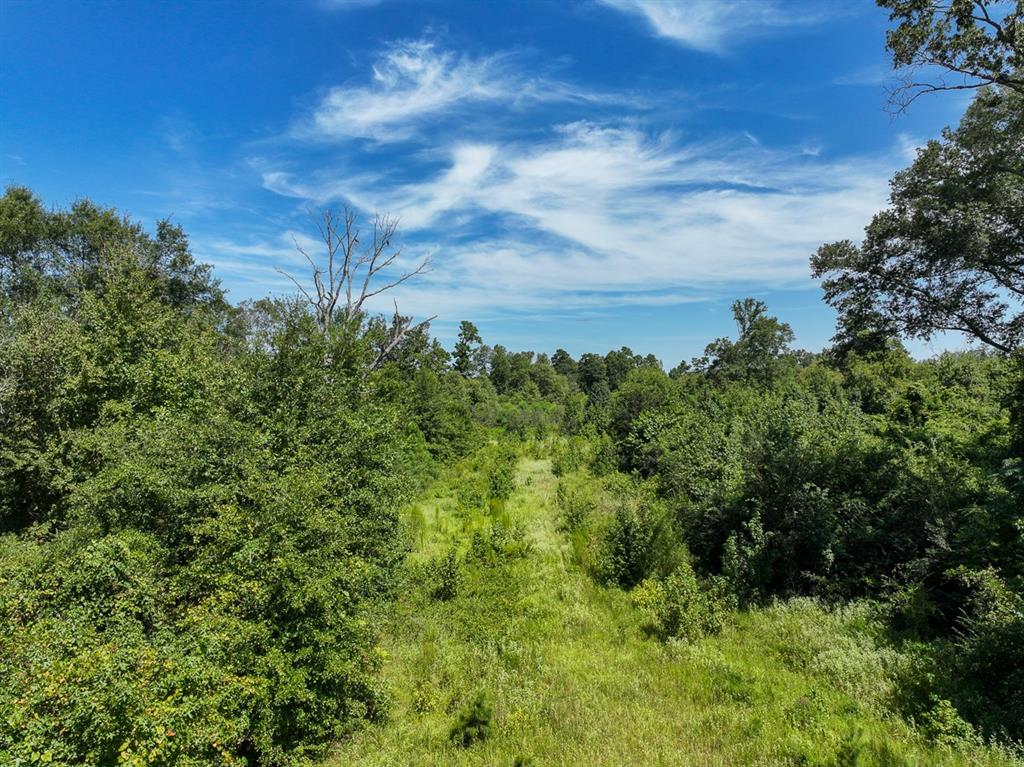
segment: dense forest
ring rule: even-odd
[[[317,221],[323,244],[293,296],[231,304],[211,268],[196,261],[185,231],[167,219],[151,229],[89,199],[51,210],[30,189],[11,185],[0,200],[0,762],[6,765],[183,765],[412,764],[1014,764],[1024,753],[1024,94],[1021,3],[999,24],[976,14],[986,4],[883,0],[894,22],[888,41],[896,66],[923,64],[964,75],[976,92],[960,124],[927,144],[892,182],[889,206],[868,223],[863,241],[823,244],[809,264],[839,318],[834,342],[820,353],[795,349],[792,328],[756,297],[734,302],[735,335],[710,341],[702,357],[668,364],[625,348],[575,357],[490,346],[469,320],[449,350],[410,317],[374,314],[363,302],[418,273],[396,271],[393,220],[327,212]],[[903,343],[949,331],[964,333],[970,348],[915,360]],[[701,730],[672,752],[657,739],[688,716]],[[899,109],[944,83],[903,87]]]

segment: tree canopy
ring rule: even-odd
[[[923,94],[951,90],[970,90],[992,84],[1024,94],[1024,2],[994,2],[987,0],[878,0],[878,5],[890,11],[890,20],[897,25],[886,33],[887,46],[891,53],[894,66],[910,70],[892,94],[894,104],[902,110]]]
[[[958,330],[1001,352],[1019,349],[1024,329],[1024,94],[994,87],[980,92],[955,130],[945,130],[941,139],[928,142],[909,169],[898,172],[891,183],[890,206],[872,219],[859,246],[847,240],[823,246],[812,259],[813,275],[824,278],[825,297],[846,324],[884,326],[907,336],[926,339],[939,331]]]

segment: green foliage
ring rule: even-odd
[[[573,436],[561,441],[556,442],[552,451],[552,472],[558,477],[578,471],[585,466],[588,454],[587,442],[581,437]]]
[[[1014,398],[1021,381],[1019,365],[1013,358],[976,352],[943,355],[917,363],[897,343],[854,343],[819,360],[785,353],[781,333],[764,328],[780,344],[751,343],[749,359],[731,349],[669,380],[645,369],[630,374],[612,397],[603,435],[595,441],[590,464],[595,473],[608,475],[617,467],[651,481],[703,573],[723,575],[732,597],[746,607],[800,595],[814,595],[833,601],[866,596],[891,598],[898,617],[891,628],[911,632],[943,649],[943,673],[951,682],[931,687],[988,737],[1019,740],[1020,711],[1005,702],[1021,700],[1019,675],[1001,670],[1020,666],[1019,598],[1024,561]],[[628,506],[607,523],[590,529],[605,540],[602,575],[627,586],[642,581],[650,526],[636,523]],[[741,339],[766,316],[762,305],[740,306]],[[573,535],[577,561],[586,561],[587,546]],[[917,716],[923,709],[920,702],[906,709]],[[725,358],[738,373],[725,375]]]
[[[612,521],[605,534],[605,552],[600,566],[601,576],[606,580],[628,589],[638,584],[649,576],[668,572],[678,555],[676,534],[671,519],[663,507],[654,502],[641,499],[637,501],[622,503],[615,511]]]
[[[598,354],[588,353],[581,356],[576,367],[576,382],[581,392],[587,397],[588,405],[592,408],[601,408],[607,405],[611,393],[606,360]]]
[[[493,708],[485,693],[480,692],[463,706],[449,732],[449,739],[458,746],[465,748],[487,739],[492,731]]]
[[[958,708],[987,734],[1006,735],[1017,741],[1024,741],[1024,614],[1024,597],[1011,589],[993,569],[973,571],[961,566],[947,572],[948,581],[953,587],[949,607],[956,605],[959,609],[952,626],[956,636],[953,664],[955,684],[948,684],[943,692],[956,702]]]
[[[0,291],[21,301],[51,290],[73,300],[83,293],[100,291],[111,253],[129,251],[161,300],[178,310],[190,313],[225,310],[224,297],[209,265],[195,262],[185,232],[167,219],[158,222],[155,236],[148,235],[140,225],[110,209],[101,208],[86,198],[75,202],[69,210],[47,211],[37,197],[24,187],[10,186],[0,198]]]
[[[595,475],[604,476],[617,470],[618,458],[615,443],[607,435],[603,435],[594,442],[590,455],[589,468]]]
[[[561,411],[558,404],[520,395],[515,397],[506,398],[499,403],[496,421],[507,433],[521,440],[532,439],[541,439],[558,433],[561,420]]]
[[[442,601],[451,600],[457,596],[462,582],[462,570],[458,552],[453,546],[444,556],[434,561],[430,569],[434,585],[432,592],[432,598]]]
[[[416,580],[403,592],[388,631],[388,675],[397,700],[388,724],[364,729],[340,744],[328,765],[435,764],[509,765],[528,756],[537,764],[647,764],[653,759],[682,764],[706,762],[709,754],[726,764],[982,765],[1011,767],[1013,758],[988,744],[972,742],[940,747],[926,740],[892,703],[919,645],[895,645],[888,637],[876,606],[861,602],[833,608],[803,597],[729,615],[724,629],[693,641],[651,641],[644,629],[652,617],[639,595],[660,590],[661,579],[651,578],[628,593],[594,584],[586,569],[564,554],[570,532],[559,529],[558,486],[576,487],[600,500],[579,533],[599,536],[612,500],[635,495],[634,480],[614,476],[600,479],[580,474],[555,479],[543,459],[524,458],[519,467],[522,481],[504,511],[534,544],[524,556],[465,556],[463,590],[447,603],[429,599],[430,580]],[[468,512],[455,502],[454,484],[468,476],[461,466],[448,470],[423,502],[428,529],[414,562],[472,536],[471,550],[489,551],[488,516],[481,508]],[[467,691],[480,691],[496,703],[486,742],[465,750],[446,738],[457,712],[473,700]],[[696,577],[702,592],[719,595],[715,580]]]
[[[706,371],[711,378],[723,381],[739,380],[764,386],[769,384],[781,374],[786,361],[785,355],[795,337],[790,326],[767,314],[767,306],[759,300],[748,298],[734,302],[731,309],[738,328],[738,339],[734,342],[721,337],[707,346],[704,357],[695,361],[695,367]]]
[[[556,503],[560,510],[562,515],[563,524],[566,530],[572,532],[584,526],[597,507],[597,501],[591,482],[574,482],[568,478],[564,478],[558,482],[556,494]]]
[[[959,79],[953,82],[940,78],[930,83],[926,77],[907,79],[909,84],[896,93],[896,105],[903,109],[923,93],[975,87],[986,84],[998,84],[1024,93],[1024,53],[1014,32],[1024,21],[1024,3],[983,4],[971,2],[931,3],[918,0],[878,0],[878,5],[890,11],[890,21],[898,23],[886,34],[886,44],[891,53],[894,67],[927,67],[956,74]]]
[[[0,349],[0,556],[0,762],[28,763],[36,756],[60,764],[290,764],[317,755],[340,736],[383,714],[387,699],[378,677],[377,628],[405,553],[397,509],[432,470],[432,460],[465,453],[479,440],[472,383],[444,373],[429,342],[415,338],[381,370],[365,374],[375,343],[373,324],[322,331],[306,311],[288,304],[265,304],[237,315],[215,302],[175,231],[161,226],[154,241],[114,214],[82,204],[52,226],[60,231],[33,235],[32,201],[22,198],[23,219],[5,230],[6,256],[19,259],[17,274],[5,272]]]
[[[655,438],[657,431],[638,422],[652,411],[664,409],[673,400],[674,390],[671,380],[660,368],[642,367],[630,371],[615,392],[611,400],[607,430],[615,441],[623,445],[644,444]],[[629,459],[640,451],[630,450],[625,455],[623,470],[629,471],[634,469],[643,470],[645,466]]]
[[[484,435],[479,423],[473,412],[474,405],[470,389],[471,383],[452,373],[438,375],[432,370],[421,368],[410,375],[396,371],[396,380],[391,385],[398,390],[398,396],[406,398],[406,406],[414,417],[416,426],[425,440],[432,457],[439,461],[449,461],[468,454],[482,442]]]
[[[11,189],[0,207],[0,762],[76,764],[300,764],[384,714],[391,697],[382,683],[378,632],[397,596],[410,623],[420,611],[460,638],[466,670],[437,666],[435,638],[424,637],[416,677],[395,696],[436,728],[479,679],[541,678],[545,650],[523,633],[539,622],[569,643],[597,642],[606,667],[657,652],[661,669],[684,657],[700,667],[705,686],[692,694],[739,707],[771,699],[757,671],[714,650],[753,634],[784,672],[838,690],[856,717],[904,715],[949,752],[1024,738],[1024,637],[1020,362],[1006,356],[968,352],[915,362],[891,336],[893,321],[857,294],[836,347],[822,357],[788,350],[792,332],[755,299],[735,303],[739,338],[714,342],[705,358],[665,376],[657,360],[626,348],[579,358],[485,348],[471,323],[463,323],[454,363],[422,327],[373,367],[392,330],[385,318],[363,317],[325,327],[300,303],[267,300],[230,310],[205,267],[193,263],[184,234],[164,222],[153,237],[125,218],[86,202],[49,214],[27,190]],[[806,763],[898,763],[918,747],[875,724],[842,738],[815,690],[803,688],[784,703],[787,735],[773,740],[771,754]],[[450,734],[461,747],[536,723],[527,692],[498,696],[503,733],[495,736],[487,697],[468,700]],[[979,103],[957,134],[933,152],[929,174],[959,151],[992,150],[1001,105]],[[445,493],[420,501],[400,526],[399,509],[440,473]],[[865,597],[888,600],[888,626],[859,605],[822,609]],[[591,661],[578,648],[560,662],[577,672]],[[643,641],[644,619],[650,632],[669,643]]]
[[[665,579],[648,579],[642,582],[633,590],[632,597],[635,605],[649,616],[651,632],[663,640],[672,639],[693,642],[705,636],[718,633],[721,629],[727,604],[726,600],[715,588],[700,584],[689,562],[682,561]]]
[[[494,566],[501,559],[525,558],[532,550],[532,543],[526,535],[525,529],[520,525],[512,525],[501,523],[493,523],[485,533],[479,530],[475,531],[466,558]]]
[[[480,349],[482,342],[479,332],[475,325],[469,321],[463,320],[460,325],[459,336],[453,352],[453,369],[462,376],[469,377],[480,373],[480,367],[478,362]]]
[[[1022,80],[1017,89],[995,88],[980,91],[955,130],[945,129],[941,140],[933,140],[919,151],[911,167],[896,174],[891,184],[890,207],[873,217],[861,245],[846,241],[823,245],[812,260],[814,275],[824,277],[825,298],[842,315],[856,318],[851,324],[863,324],[864,317],[875,317],[895,332],[926,339],[939,331],[958,330],[1005,354],[1020,347],[1024,331],[1020,302],[1024,294],[1021,200],[1024,196],[1024,162],[1020,149],[1024,136],[1024,84]]]
[[[949,746],[954,746],[977,741],[977,736],[972,726],[961,718],[953,705],[947,700],[933,696],[931,702],[931,706],[920,716],[920,727],[927,737],[940,745]]]
[[[508,445],[503,445],[490,453],[487,469],[487,490],[489,499],[507,500],[515,489],[517,458],[516,453]]]
[[[575,436],[581,435],[587,427],[587,396],[581,392],[568,393],[564,402],[561,427],[563,434]]]
[[[741,532],[733,532],[727,540],[724,548],[722,566],[723,574],[740,603],[744,605],[755,604],[764,600],[770,586],[771,574],[769,539],[763,528],[759,514],[755,514],[744,525]]]

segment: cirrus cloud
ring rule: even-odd
[[[603,103],[617,100],[606,95],[541,76],[525,77],[511,66],[514,55],[506,52],[476,58],[441,50],[431,40],[392,42],[373,65],[371,84],[337,86],[330,89],[309,116],[295,127],[293,134],[298,138],[332,139],[369,138],[384,142],[412,138],[418,122],[444,116],[474,104],[497,102],[519,107],[532,103],[557,101]]]
[[[819,23],[834,13],[834,9],[821,5],[812,10],[805,6],[801,9],[785,8],[770,0],[625,0],[597,0],[602,4],[625,13],[642,17],[657,36],[670,39],[695,50],[712,53],[723,53],[729,42],[786,28]]]
[[[808,256],[824,241],[856,236],[866,218],[884,202],[887,178],[900,159],[899,147],[879,155],[829,161],[800,149],[772,150],[738,136],[711,141],[684,141],[672,132],[650,133],[629,121],[617,124],[575,122],[560,126],[541,142],[457,143],[449,147],[447,166],[412,183],[389,184],[385,173],[338,180],[327,171],[306,175],[301,182],[284,171],[264,175],[264,185],[275,192],[321,204],[343,201],[365,210],[395,213],[414,248],[433,254],[436,271],[402,297],[414,307],[432,301],[433,313],[454,310],[519,311],[540,306],[579,307],[656,304],[696,300],[709,291],[740,280],[778,286],[806,284]]]

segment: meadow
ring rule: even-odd
[[[798,599],[728,615],[719,634],[694,641],[659,641],[650,635],[644,611],[626,590],[596,582],[574,549],[557,496],[559,482],[588,482],[600,500],[590,512],[607,516],[616,502],[601,480],[583,471],[559,478],[551,473],[550,442],[527,445],[516,475],[516,489],[507,501],[466,499],[459,487],[472,479],[473,461],[456,466],[403,514],[414,543],[406,586],[385,632],[383,673],[393,693],[391,718],[384,724],[368,727],[339,747],[324,764],[384,767],[413,764],[480,765],[1002,765],[1018,764],[1010,753],[948,732],[934,732],[944,723],[928,721],[932,740],[893,711],[901,676],[907,672],[912,658],[887,642],[870,603],[828,609],[814,599]],[[476,726],[480,739],[463,745],[463,730]],[[444,565],[454,552],[457,576]],[[455,585],[440,595],[445,579]]]

